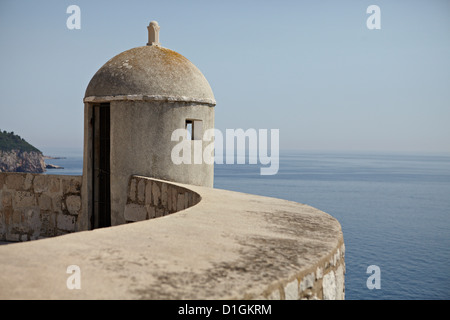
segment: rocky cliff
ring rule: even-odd
[[[42,173],[45,171],[46,166],[42,152],[27,142],[18,135],[13,132],[0,131],[0,172],[19,172]]]
[[[24,151],[16,150],[4,151],[0,150],[0,172],[23,172],[40,173],[44,173],[46,165],[42,153],[35,151]]]

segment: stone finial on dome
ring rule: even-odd
[[[159,38],[159,34],[160,26],[159,26],[157,21],[151,21],[148,27],[147,26],[148,32],[148,41],[147,46],[160,46]]]

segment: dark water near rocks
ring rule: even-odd
[[[276,197],[308,204],[324,211],[337,218],[342,225],[346,247],[346,299],[450,299],[450,155],[424,155],[392,154],[281,152],[279,173],[272,176],[260,176],[260,165],[215,165],[215,187],[260,195]],[[64,170],[50,169],[47,174],[82,175],[82,153],[56,150],[50,155],[68,157],[60,160],[47,160],[53,164],[63,166]],[[366,272],[369,265],[378,265],[381,271],[381,289],[367,289],[366,282],[369,276]]]

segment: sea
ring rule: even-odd
[[[291,151],[280,151],[279,170],[276,175],[260,175],[261,164],[215,164],[214,187],[218,188],[285,199],[311,205],[335,217],[341,223],[346,248],[345,259],[346,266],[345,289],[345,298],[351,300],[450,300],[450,154],[423,154]],[[64,158],[46,161],[65,168],[48,170],[46,174],[82,175],[82,152],[71,149],[44,150],[44,154]],[[372,266],[378,267],[375,272]]]

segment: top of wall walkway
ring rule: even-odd
[[[340,250],[343,257],[343,236],[339,222],[329,215],[309,206],[289,201],[216,189],[173,183],[190,189],[198,193],[202,199],[197,205],[164,217],[107,228],[81,232],[40,240],[0,246],[0,299],[216,299],[287,298],[286,287],[294,280],[298,287],[303,276],[320,269],[321,274]],[[65,284],[70,275],[66,271],[69,265],[78,265],[81,271],[81,289],[69,290]]]

